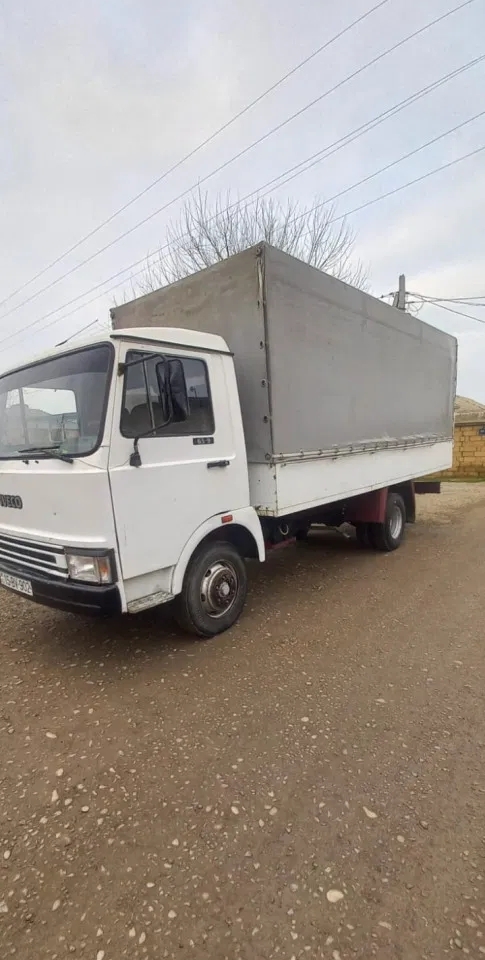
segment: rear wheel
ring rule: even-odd
[[[383,523],[369,524],[369,535],[372,546],[377,550],[385,552],[391,552],[399,547],[404,537],[406,520],[406,510],[403,498],[397,493],[391,491],[388,495],[386,509],[386,515]]]
[[[187,569],[181,594],[176,600],[176,618],[183,629],[201,638],[210,638],[230,628],[238,619],[243,609],[247,593],[247,576],[245,562],[232,544],[222,541],[207,544],[199,549],[192,558]]]

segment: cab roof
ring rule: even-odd
[[[229,354],[230,351],[226,342],[221,336],[209,333],[181,328],[157,327],[133,327],[111,331],[110,338],[114,340],[121,339],[133,339],[173,346],[189,347],[205,351]]]
[[[107,331],[103,336],[102,332],[75,341],[69,340],[62,342],[28,358],[25,362],[0,371],[0,376],[41,362],[50,358],[86,347],[111,341],[127,340],[129,341],[144,342],[148,345],[178,347],[185,350],[190,348],[204,352],[232,355],[226,342],[220,335],[181,328],[157,327],[133,327],[129,328]]]

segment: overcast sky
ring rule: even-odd
[[[68,5],[48,0],[0,0],[0,130],[0,301],[100,223],[312,51],[372,6],[377,0],[244,0],[168,3],[163,0],[73,0]],[[129,283],[111,292],[88,295],[62,310],[55,310],[163,244],[167,222],[177,214],[179,202],[16,311],[6,313],[191,186],[256,138],[414,30],[456,6],[459,0],[390,0],[378,11],[312,61],[244,117],[50,271],[0,308],[0,367],[5,368],[65,338],[97,318],[106,324],[114,296],[121,298]],[[485,297],[485,152],[349,216],[357,237],[356,253],[369,267],[371,291],[379,296],[395,289],[399,273],[405,272],[409,290],[436,297]],[[229,190],[242,196],[455,68],[484,53],[485,0],[475,1],[368,69],[207,182],[211,194]],[[481,63],[281,188],[274,197],[309,203],[335,194],[484,109],[485,63]],[[485,116],[349,193],[337,203],[341,214],[485,144]],[[478,317],[481,323],[426,305],[421,317],[459,337],[459,392],[485,402],[485,308],[456,307]]]

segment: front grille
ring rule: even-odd
[[[40,542],[11,537],[0,533],[0,565],[4,561],[13,566],[20,572],[24,572],[28,574],[46,574],[61,579],[67,579],[68,575],[67,566],[63,548]]]

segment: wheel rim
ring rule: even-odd
[[[234,605],[238,594],[239,580],[236,570],[228,561],[220,561],[213,564],[206,571],[202,579],[200,591],[200,597],[202,608],[207,615],[214,619],[218,619],[227,614]]]
[[[403,527],[403,517],[402,512],[399,506],[396,503],[393,507],[389,520],[389,529],[390,535],[393,540],[397,540],[401,534]]]

